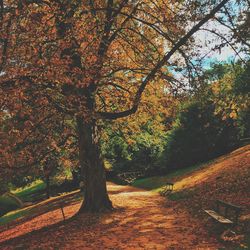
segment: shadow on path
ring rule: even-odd
[[[127,186],[118,186],[109,182],[108,187],[111,198],[116,209],[111,212],[99,214],[85,214],[74,217],[64,223],[56,221],[54,225],[37,230],[29,233],[25,233],[17,238],[7,240],[9,237],[5,237],[6,231],[0,234],[0,240],[3,235],[4,242],[0,243],[0,249],[16,249],[16,247],[23,249],[218,249],[220,245],[216,240],[208,236],[205,230],[200,227],[199,221],[193,218],[181,207],[175,202],[169,201],[155,193]],[[64,208],[68,217],[71,212],[71,216],[78,211],[80,203]],[[47,214],[41,215],[45,218],[39,218],[40,223],[44,220],[54,220],[60,211],[54,209],[52,217]],[[18,226],[27,228],[31,227],[32,220]],[[35,217],[33,220],[39,219]]]

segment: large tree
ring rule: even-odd
[[[32,137],[41,136],[45,133],[44,140],[53,140],[53,150],[64,145],[72,135],[68,128],[75,126],[77,132],[79,155],[79,160],[85,181],[84,203],[79,211],[98,211],[111,208],[112,204],[107,194],[104,167],[99,145],[100,131],[98,120],[103,119],[117,119],[131,115],[137,111],[144,92],[147,86],[160,79],[164,79],[166,83],[166,88],[175,86],[178,82],[172,81],[172,76],[166,68],[171,65],[180,66],[184,64],[195,67],[189,55],[193,52],[190,39],[195,32],[218,12],[229,0],[214,1],[142,0],[87,0],[8,0],[0,2],[1,19],[0,42],[0,56],[1,110],[1,120],[19,123],[21,118],[23,126],[20,127],[16,142],[13,138],[7,153],[5,148],[0,148],[5,154],[5,159],[13,157],[13,160],[5,160],[5,166],[11,168],[16,164],[15,159],[17,152],[11,151],[14,145],[27,140],[27,136]],[[22,157],[27,161],[29,166],[39,163],[39,159],[26,150],[26,154],[22,153]],[[38,151],[46,151],[41,157],[46,155],[48,147],[35,146]],[[61,129],[61,137],[51,131],[59,126]],[[28,145],[22,143],[22,151]],[[46,133],[40,129],[45,127]]]

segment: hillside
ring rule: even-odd
[[[246,249],[249,245],[249,232],[250,184],[249,180],[250,174],[250,144],[206,164],[175,172],[168,176],[148,178],[136,182],[135,185],[143,185],[150,189],[150,184],[152,191],[126,186],[120,186],[108,182],[108,191],[114,206],[115,210],[109,213],[89,214],[74,216],[79,208],[81,201],[74,196],[70,197],[65,204],[66,221],[64,223],[58,200],[49,200],[36,205],[36,215],[24,217],[20,222],[10,227],[0,227],[0,249],[70,249],[74,248],[83,249]],[[218,225],[205,214],[203,209],[212,207],[215,199],[221,199],[242,206],[244,210],[241,217],[239,226],[233,228],[235,233],[229,237],[220,238],[225,229]],[[167,180],[173,181],[176,186],[174,192],[166,198],[156,194]],[[62,197],[65,201],[67,197]]]
[[[237,203],[243,206],[249,207],[250,201],[249,190],[250,184],[250,145],[247,145],[236,150],[226,155],[220,157],[208,163],[180,170],[165,176],[152,177],[138,180],[133,183],[133,186],[159,192],[161,191],[167,181],[170,181],[174,183],[174,192],[170,197],[178,199],[177,196],[183,194],[183,196],[194,196],[209,197],[208,200],[221,199]]]
[[[203,209],[213,208],[215,200],[219,199],[242,207],[243,211],[240,220],[244,233],[250,235],[250,145],[246,145],[226,155],[220,157],[208,163],[182,170],[176,172],[166,176],[155,177],[143,179],[134,182],[134,186],[148,189],[156,192],[160,192],[164,186],[165,182],[170,181],[174,183],[174,192],[168,196],[168,200],[177,201],[181,207],[185,206],[193,216],[199,218],[207,229],[213,228],[213,222],[204,213]],[[248,244],[250,244],[250,238],[247,238]],[[207,224],[212,224],[208,226]]]

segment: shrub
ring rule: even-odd
[[[185,105],[179,113],[171,131],[168,133],[166,146],[163,157],[166,169],[174,169],[186,167],[195,164],[206,161],[212,158],[227,152],[235,147],[238,139],[238,131],[236,128],[232,119],[223,120],[219,115],[215,115],[215,106],[211,103],[202,104],[204,103],[195,102]]]

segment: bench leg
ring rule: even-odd
[[[65,216],[63,208],[63,206],[59,207],[61,208],[61,211],[63,216],[64,222],[65,220]]]

